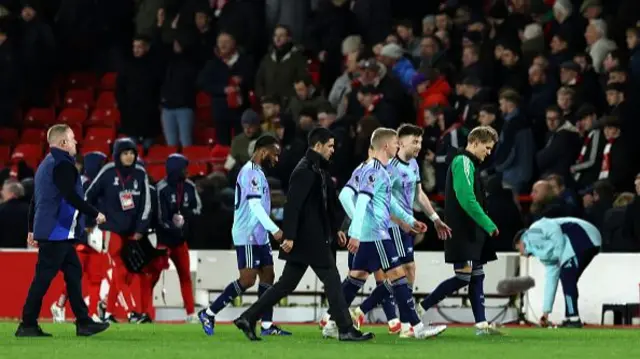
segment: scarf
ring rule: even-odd
[[[610,167],[611,163],[610,162],[610,154],[612,146],[615,142],[616,140],[615,138],[607,140],[607,143],[604,148],[603,153],[603,158],[602,162],[601,169],[598,179],[605,179],[609,177]]]

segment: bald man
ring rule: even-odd
[[[551,218],[565,217],[570,215],[571,212],[565,202],[555,194],[553,186],[549,180],[539,180],[533,185],[531,193],[532,202],[530,208],[530,218],[527,223],[532,223],[544,217]]]
[[[76,318],[76,336],[90,336],[106,330],[109,324],[95,322],[88,316],[88,309],[83,299],[81,286],[82,268],[73,244],[79,240],[84,228],[84,216],[90,216],[100,223],[106,222],[105,216],[84,200],[81,179],[75,166],[76,144],[74,133],[67,125],[59,124],[51,127],[47,134],[47,140],[50,147],[50,152],[38,167],[35,177],[34,194],[29,213],[29,231],[27,240],[30,245],[39,248],[34,278],[31,284],[22,313],[22,320],[15,334],[18,337],[47,337],[51,335],[42,331],[38,323],[38,317],[41,310],[42,301],[52,281],[59,271],[63,272],[71,306]]]

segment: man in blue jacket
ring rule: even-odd
[[[83,192],[80,177],[75,166],[76,142],[73,131],[66,125],[52,125],[47,134],[50,152],[38,167],[35,177],[34,195],[30,208],[28,241],[30,245],[39,247],[35,275],[29,290],[23,310],[22,321],[15,335],[19,337],[39,337],[51,335],[42,331],[37,322],[43,299],[52,281],[59,271],[63,271],[71,305],[76,318],[76,335],[81,336],[90,336],[106,330],[109,325],[104,323],[96,323],[89,316],[87,306],[83,300],[81,284],[82,270],[74,245],[84,231],[84,215],[95,218],[96,222],[102,224],[106,222],[105,216],[82,199]]]
[[[174,264],[178,273],[182,296],[188,320],[192,322],[195,318],[195,306],[190,269],[189,252],[185,236],[188,231],[188,225],[194,217],[200,214],[202,206],[195,184],[187,178],[188,159],[184,156],[176,153],[169,156],[166,162],[166,168],[167,176],[157,184],[157,210],[155,214],[157,221],[156,233],[158,241],[158,248],[168,248],[168,257]],[[150,285],[146,291],[152,290],[162,271],[162,267],[153,266],[149,277]],[[151,293],[142,293],[147,296]]]
[[[140,240],[147,232],[151,216],[151,197],[148,177],[144,167],[135,162],[138,155],[136,145],[130,138],[122,138],[114,142],[113,161],[104,166],[86,191],[86,198],[89,203],[99,204],[109,218],[109,222],[100,225],[100,229],[104,232],[104,241],[113,266],[112,280],[107,301],[106,320],[115,321],[113,315],[120,292],[124,301],[124,308],[128,314],[128,319],[133,322],[137,322],[140,318],[131,295],[130,284],[134,274],[127,270],[121,257],[121,250],[129,240]]]
[[[580,277],[595,256],[599,253],[602,241],[600,233],[596,227],[581,219],[570,217],[562,217],[560,218],[543,218],[533,223],[528,229],[519,231],[514,238],[514,247],[524,256],[533,256],[538,258],[546,268],[546,280],[544,294],[543,314],[540,320],[541,326],[549,326],[548,317],[552,310],[557,288],[558,281],[561,280],[564,293],[566,309],[566,320],[562,323],[562,327],[581,328],[583,324],[580,319],[578,309],[578,291],[577,284]]]

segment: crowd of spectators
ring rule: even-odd
[[[501,229],[500,249],[510,250],[510,235],[541,216],[578,216],[597,224],[604,236],[604,250],[640,251],[640,142],[632,140],[640,131],[636,102],[640,96],[640,4],[639,0],[453,0],[441,1],[359,0],[99,0],[90,2],[75,0],[0,0],[0,125],[11,126],[14,112],[21,107],[48,105],[47,91],[56,73],[75,70],[117,71],[117,103],[122,117],[119,131],[140,141],[147,148],[161,137],[170,146],[194,145],[195,94],[202,90],[211,98],[211,121],[219,144],[232,147],[223,173],[214,173],[198,182],[203,195],[203,216],[214,216],[216,224],[207,219],[194,239],[195,246],[228,248],[230,237],[211,244],[210,236],[230,235],[234,175],[249,158],[255,139],[266,132],[279,137],[283,147],[279,165],[268,170],[276,196],[286,192],[291,171],[307,149],[306,135],[315,125],[331,129],[337,137],[331,172],[338,187],[346,183],[354,167],[366,158],[370,134],[379,126],[395,128],[408,121],[424,128],[423,148],[418,159],[424,191],[433,195],[443,192],[449,154],[465,145],[467,132],[479,124],[493,126],[501,135],[495,151],[482,168],[489,200],[487,209]],[[438,249],[441,243],[425,240],[418,248]],[[531,202],[517,200],[530,193]]]

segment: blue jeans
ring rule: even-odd
[[[183,146],[191,146],[193,142],[194,111],[190,108],[167,109],[163,108],[161,117],[164,136],[168,146],[177,146],[180,144]]]

